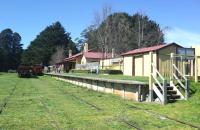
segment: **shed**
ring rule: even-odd
[[[169,76],[170,74],[170,53],[175,53],[176,55],[177,48],[183,47],[175,43],[171,43],[169,44],[162,44],[154,46],[148,47],[132,50],[122,54],[123,58],[123,63],[124,69],[123,71],[124,75],[135,76],[149,76],[150,70],[150,61],[149,52],[153,52],[153,62],[154,66],[158,69],[161,74],[165,76]]]

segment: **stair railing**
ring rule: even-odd
[[[187,100],[189,97],[189,81],[186,76],[182,74],[175,64],[172,64],[172,75],[173,79],[172,77],[173,81],[176,80],[185,91],[185,97],[183,97]],[[184,80],[184,84],[181,80],[181,79]],[[179,78],[179,76],[177,76],[180,75],[181,78]],[[174,71],[175,69],[175,73]],[[178,75],[176,74],[178,73]]]
[[[163,76],[162,76],[154,65],[155,64],[151,63],[152,70],[151,77],[155,82],[153,84],[153,89],[156,94],[160,100],[161,100],[162,104],[166,104],[167,102],[167,94],[166,81]],[[158,87],[162,90],[162,94],[158,88]],[[155,85],[157,84],[158,86]],[[158,78],[157,76],[158,74]]]

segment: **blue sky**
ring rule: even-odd
[[[200,44],[200,0],[168,0],[164,1],[158,0],[1,0],[0,9],[0,31],[6,28],[10,28],[14,31],[18,32],[22,37],[22,41],[25,49],[30,43],[46,26],[51,24],[56,21],[60,21],[67,31],[71,33],[71,36],[73,40],[79,36],[83,29],[84,29],[93,22],[94,14],[95,11],[100,11],[103,5],[107,4],[112,6],[113,12],[126,12],[131,15],[139,11],[149,16],[153,20],[160,24],[162,28],[167,27],[168,25],[169,29],[165,31],[166,37],[165,36],[166,42],[176,42],[184,46],[190,47],[193,44]]]

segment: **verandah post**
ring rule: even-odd
[[[170,55],[171,61],[170,74],[170,81],[174,80],[173,79],[173,70],[174,58],[174,53],[171,53]]]

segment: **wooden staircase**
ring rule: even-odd
[[[189,83],[186,77],[181,74],[177,67],[173,64],[173,68],[179,73],[177,74],[176,72],[172,71],[172,77],[168,83],[164,78],[159,72],[153,64],[152,62],[152,67],[154,71],[153,72],[155,73],[151,73],[150,80],[149,79],[150,97],[150,101],[154,101],[158,98],[160,103],[164,104],[169,103],[175,102],[178,100],[183,100],[183,99],[187,100],[189,96]],[[183,88],[185,91],[185,96],[183,96],[183,95],[179,89],[179,88]],[[175,84],[175,80],[177,83],[179,84]],[[181,75],[181,78],[177,78],[180,77]]]
[[[180,95],[182,94],[177,91],[179,90],[177,90],[172,86],[170,86],[170,83],[167,83],[166,86],[166,92],[167,98],[166,96],[167,100],[167,103],[172,103],[177,101],[178,100],[184,99],[182,97],[184,96]],[[158,85],[159,84],[155,84],[155,85],[158,89],[160,92],[162,96],[163,94],[163,92]],[[156,93],[155,94],[154,99],[157,98]]]
[[[166,86],[167,88],[167,102],[169,103],[170,102],[171,103],[181,99],[181,95],[178,94],[176,89],[175,91],[173,86]]]

